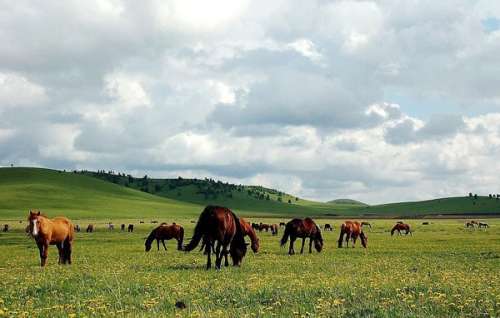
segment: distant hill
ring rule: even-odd
[[[329,201],[326,203],[335,204],[346,204],[360,206],[367,206],[369,205],[362,202],[356,200],[348,199],[336,199],[334,200]]]

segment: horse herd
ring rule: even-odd
[[[312,253],[312,245],[318,253],[323,250],[324,241],[320,227],[309,217],[302,219],[295,218],[287,223],[274,224],[250,223],[239,217],[228,208],[217,206],[207,206],[201,213],[195,226],[193,235],[188,244],[184,246],[184,228],[176,223],[171,224],[163,223],[153,229],[145,241],[145,252],[151,251],[152,243],[156,240],[158,251],[160,247],[160,241],[166,251],[165,240],[177,239],[177,249],[187,252],[194,250],[201,243],[201,249],[207,257],[206,269],[212,268],[212,253],[215,257],[215,267],[220,270],[223,258],[225,267],[229,265],[228,254],[231,258],[234,266],[240,266],[245,255],[249,244],[244,241],[247,235],[250,239],[252,252],[257,253],[260,246],[256,231],[270,231],[274,235],[278,235],[278,227],[284,227],[284,232],[279,244],[283,247],[290,241],[288,252],[289,256],[295,254],[294,243],[298,238],[302,239],[300,254],[304,252],[304,246],[307,238],[309,238],[309,253]],[[33,237],[38,247],[42,267],[46,265],[49,245],[56,245],[59,252],[59,264],[71,264],[72,244],[75,236],[73,232],[81,230],[78,225],[74,226],[69,219],[62,217],[50,219],[39,212],[29,211],[27,231],[29,235]],[[337,242],[339,248],[348,247],[350,241],[353,248],[359,238],[362,246],[366,248],[369,240],[363,229],[364,225],[371,230],[371,224],[367,222],[346,221],[341,225],[339,238]],[[391,235],[403,233],[407,235],[412,233],[409,225],[398,221],[391,230]],[[94,232],[94,224],[89,224],[86,232]],[[329,224],[325,224],[324,229],[332,231],[333,227]],[[127,231],[132,232],[134,228],[133,224],[129,224]],[[487,223],[476,222],[479,228],[483,226]],[[121,230],[125,232],[125,224],[121,224]],[[112,224],[108,223],[108,229],[113,229]]]

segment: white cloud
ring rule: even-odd
[[[38,106],[44,104],[47,100],[47,96],[44,88],[41,86],[30,81],[25,77],[21,75],[13,73],[0,73],[0,111],[2,107],[11,107]]]

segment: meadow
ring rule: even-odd
[[[431,225],[422,225],[422,220],[409,220],[414,227],[413,236],[391,237],[389,231],[395,220],[370,220],[374,226],[372,231],[366,231],[369,237],[367,250],[360,247],[338,249],[336,245],[340,220],[318,220],[318,224],[331,223],[335,228],[333,232],[324,232],[325,249],[320,253],[287,256],[287,249],[279,246],[282,230],[277,237],[265,232],[260,233],[261,249],[257,255],[249,251],[241,268],[224,268],[220,271],[204,269],[206,258],[199,252],[184,253],[175,249],[175,241],[167,242],[168,251],[144,251],[144,238],[155,225],[140,224],[138,219],[112,219],[113,223],[135,223],[135,233],[124,233],[117,229],[111,232],[105,229],[105,221],[84,219],[74,221],[84,227],[90,222],[97,223],[97,233],[77,233],[74,248],[74,263],[70,266],[57,266],[57,249],[50,247],[48,266],[41,270],[36,245],[23,231],[26,222],[20,224],[17,218],[3,219],[0,224],[9,223],[13,231],[0,234],[0,316],[31,317],[87,317],[100,316],[139,317],[143,316],[168,317],[421,317],[500,317],[500,219],[487,219],[491,227],[486,230],[466,230],[461,219],[429,220]],[[165,218],[158,221],[175,222],[185,225],[187,238],[191,237],[196,217]],[[278,222],[286,219],[268,219],[250,218],[250,221]],[[177,309],[174,305],[178,300],[186,303],[186,309]]]

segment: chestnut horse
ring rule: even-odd
[[[349,240],[352,239],[352,246],[354,249],[357,238],[360,237],[362,246],[365,248],[367,247],[367,243],[368,237],[364,233],[362,227],[360,223],[356,221],[345,221],[341,226],[340,235],[338,241],[338,248],[342,248],[344,237],[345,234],[346,247],[348,247]]]
[[[400,223],[399,222],[395,224],[391,231],[391,236],[395,234],[393,233],[398,230],[398,234],[401,235],[401,231],[405,231],[405,235],[409,235],[408,234],[412,235],[412,233],[410,229],[410,224]]]
[[[249,237],[251,241],[251,248],[254,253],[257,253],[259,249],[259,240],[254,229],[249,222],[242,218],[240,218],[240,224],[243,232],[243,236],[249,236]]]
[[[215,248],[216,261],[215,268],[220,269],[223,256],[225,259],[225,266],[228,266],[227,254],[229,253],[233,261],[233,266],[240,266],[247,250],[247,245],[244,240],[244,235],[240,221],[236,215],[228,208],[217,206],[207,206],[200,215],[194,230],[194,234],[189,244],[184,247],[184,250],[188,252],[196,248],[196,247],[202,239],[207,257],[207,269],[211,268],[211,253]]]
[[[289,255],[295,254],[294,247],[293,248],[294,243],[297,238],[302,238],[301,255],[303,252],[306,238],[309,238],[309,253],[312,253],[312,243],[314,242],[315,249],[319,252],[321,252],[323,245],[323,240],[321,231],[319,227],[311,218],[308,217],[304,219],[293,219],[287,223],[285,227],[284,234],[281,240],[281,246],[284,246],[287,242],[290,236]]]
[[[146,238],[145,245],[145,250],[147,253],[151,249],[153,240],[156,240],[157,244],[158,251],[160,246],[160,241],[161,241],[166,252],[167,249],[165,244],[165,240],[176,239],[178,244],[177,245],[177,250],[182,250],[182,245],[184,237],[184,230],[182,226],[176,224],[170,225],[161,225],[152,230],[151,234]]]
[[[46,265],[49,245],[56,245],[59,251],[59,264],[71,264],[71,259],[72,245],[74,237],[74,229],[70,220],[64,217],[57,217],[53,219],[49,219],[38,211],[37,213],[33,212],[30,210],[28,218],[30,235],[34,238],[39,249],[41,262],[42,267]]]

